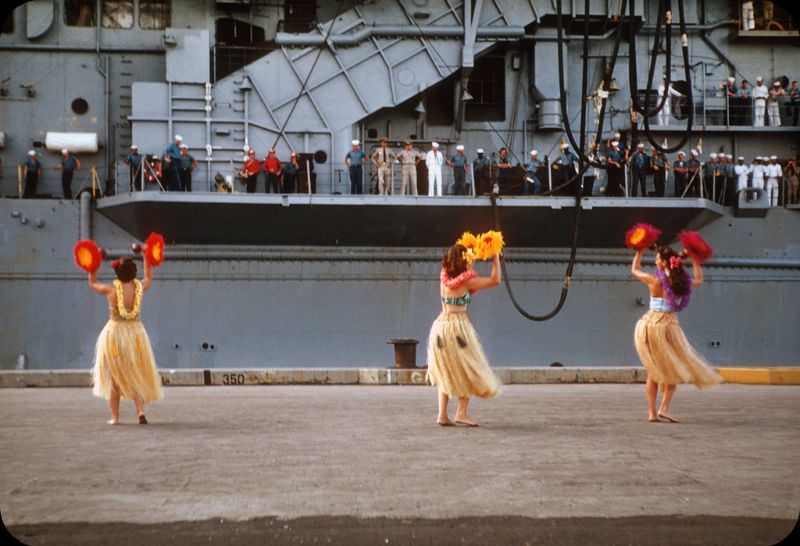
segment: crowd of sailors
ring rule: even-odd
[[[588,152],[594,165],[578,176],[579,158],[566,142],[562,143],[557,153],[542,156],[537,150],[530,150],[526,158],[512,158],[505,146],[490,154],[480,147],[469,155],[463,144],[430,142],[424,151],[408,140],[391,147],[385,137],[368,152],[363,151],[360,140],[354,140],[340,166],[349,180],[349,193],[353,195],[368,193],[385,195],[426,195],[431,197],[444,195],[471,196],[498,193],[502,195],[574,195],[579,186],[583,194],[613,197],[701,197],[732,206],[739,191],[754,188],[766,193],[771,206],[800,203],[798,161],[794,158],[779,158],[775,155],[747,158],[720,151],[704,155],[699,148],[669,156],[641,142],[628,144],[619,132],[603,143]],[[259,179],[263,178],[266,193],[288,194],[303,191],[308,165],[301,164],[295,151],[287,158],[279,158],[273,148],[261,159],[254,148],[246,147],[236,176],[216,174],[216,191],[255,193]],[[198,163],[179,134],[161,155],[142,155],[134,144],[125,160],[129,168],[129,191],[140,191],[148,187],[165,191],[192,191],[192,174]],[[42,163],[36,151],[32,149],[21,167],[22,197],[34,197],[42,173]],[[71,199],[73,174],[80,169],[80,160],[65,148],[57,168],[61,170],[63,197]],[[119,191],[125,191],[124,184],[118,181]],[[761,192],[746,192],[751,198]],[[442,148],[453,148],[452,154]]]

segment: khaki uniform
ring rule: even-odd
[[[388,148],[378,147],[373,153],[371,159],[377,164],[378,184],[378,193],[381,195],[385,195],[390,194],[392,190],[391,185],[391,161],[392,155]]]
[[[401,163],[402,182],[401,183],[401,195],[405,195],[407,184],[410,180],[410,193],[415,196],[418,195],[417,184],[417,176],[416,163],[420,156],[416,150],[403,150],[397,156]]]

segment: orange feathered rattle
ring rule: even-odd
[[[162,264],[165,256],[165,243],[162,235],[155,233],[151,233],[148,237],[145,242],[144,258],[150,266],[157,267]]]
[[[713,249],[696,231],[682,231],[678,236],[687,253],[692,257],[702,263],[708,260],[713,255]]]
[[[102,262],[102,252],[93,240],[79,240],[74,247],[73,252],[76,264],[82,269],[88,273],[93,273],[98,270]]]
[[[650,224],[642,223],[638,223],[631,228],[626,234],[625,241],[626,246],[631,249],[640,250],[646,249],[655,244],[662,232]]]

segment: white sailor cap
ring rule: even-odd
[[[475,153],[482,154],[484,153],[484,149],[482,148],[477,148]]]
[[[180,147],[182,149],[188,149],[188,145],[184,144],[181,144]]]
[[[717,154],[712,152],[709,156],[709,157],[713,159],[717,158]]]
[[[67,154],[69,153],[68,149],[64,148],[62,148],[61,151],[62,154]]]
[[[759,77],[756,78],[757,83],[758,82],[762,82],[763,80],[763,78],[759,76]]]
[[[358,146],[360,143],[361,142],[357,139],[355,139],[351,141],[351,145],[356,146]]]
[[[777,156],[773,155],[769,157],[771,158],[769,159],[773,160],[777,160]]]
[[[28,153],[29,156],[34,156],[36,155],[36,151],[34,150],[29,150]]]
[[[613,147],[619,146],[619,142],[616,140],[615,140],[611,142],[611,146],[615,146]]]
[[[684,156],[686,155],[684,151],[680,150],[682,151],[678,151],[677,154],[679,156]]]
[[[742,161],[744,161],[745,158],[743,156],[739,156],[738,155],[737,160]]]
[[[645,147],[644,143],[638,143],[637,148],[643,148]]]
[[[130,149],[134,149],[138,150],[138,146],[135,144],[131,144]]]
[[[728,77],[728,81],[732,83],[736,80],[735,79],[733,76],[729,76],[731,77]]]
[[[174,140],[178,141],[182,141],[183,139],[184,138],[180,135],[175,134]]]
[[[464,150],[464,146],[462,145],[457,145],[456,148],[457,151],[462,151]]]
[[[439,146],[440,145],[436,142],[432,142],[431,145],[434,148],[438,148]]]
[[[727,154],[724,156],[728,159],[733,159],[733,158],[732,154]]]
[[[690,152],[691,155],[696,156],[698,155],[698,151],[696,149],[692,149]]]
[[[536,155],[538,155],[538,151],[536,150],[531,150],[530,153],[531,156]]]
[[[563,143],[561,143],[560,148],[565,149],[563,148],[568,148],[569,146],[569,144],[565,142]]]

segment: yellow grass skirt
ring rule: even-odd
[[[109,320],[99,335],[96,346],[95,361],[93,372],[93,394],[107,400],[111,397],[112,386],[116,386],[121,398],[133,400],[137,396],[145,403],[161,399],[163,395],[160,376],[157,371],[154,355],[147,332],[140,320]]]
[[[471,397],[492,398],[501,392],[501,383],[489,365],[477,335],[466,312],[442,312],[432,325],[428,341],[427,354],[427,379],[450,397]]]
[[[652,379],[660,385],[672,385],[680,383],[691,383],[700,388],[712,386],[720,383],[721,378],[692,347],[681,328],[676,314],[653,311],[648,311],[638,322],[635,329],[635,346],[641,361]]]

